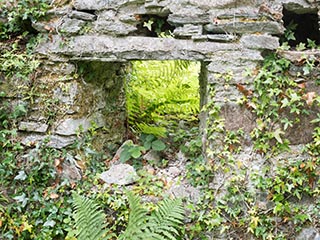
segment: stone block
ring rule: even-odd
[[[230,22],[218,24],[212,23],[205,25],[204,28],[207,32],[212,33],[222,34],[229,33],[243,34],[250,33],[266,33],[279,35],[283,34],[285,29],[282,24],[281,24],[277,22],[266,21],[246,22],[245,21],[241,22],[240,21],[236,22],[230,21]]]
[[[70,18],[73,19],[78,19],[86,21],[94,21],[96,19],[96,15],[84,12],[76,11],[72,11],[69,15]]]
[[[103,181],[108,184],[127,185],[131,184],[137,181],[139,177],[138,176],[134,168],[128,164],[116,164],[118,165],[113,165],[109,170],[102,173],[101,172],[100,179]]]
[[[241,129],[247,134],[251,132],[255,127],[256,126],[254,114],[244,106],[240,106],[234,103],[229,103],[221,106],[220,115],[221,117],[225,119],[225,127],[226,129],[231,131]]]
[[[37,144],[41,144],[45,143],[47,145],[46,146],[57,149],[62,149],[74,143],[75,139],[75,137],[65,137],[53,135],[54,136],[37,135],[33,134],[22,138],[21,143],[26,146],[31,146]]]
[[[86,22],[82,20],[76,19],[66,18],[62,21],[64,22],[58,27],[58,31],[62,33],[72,34],[76,34],[79,33],[82,28],[85,24]]]
[[[278,48],[279,46],[279,38],[268,35],[245,35],[241,37],[240,42],[244,47],[251,49],[264,49],[273,50]]]
[[[93,116],[88,118],[84,118],[86,117],[76,119],[70,118],[61,121],[55,131],[56,134],[64,136],[69,136],[76,135],[77,132],[81,129],[86,132],[91,126],[94,121],[96,127],[101,127],[106,126],[106,124],[104,115],[100,114],[101,113],[97,113]]]
[[[36,122],[20,122],[19,127],[18,126],[19,131],[34,132],[41,133],[45,133],[48,129],[49,126],[47,124]]]
[[[109,20],[111,21],[105,20],[97,20],[94,24],[94,31],[101,34],[101,33],[111,35],[118,35],[123,36],[128,35],[128,34],[137,30],[136,26],[118,21],[116,20]]]
[[[202,35],[202,25],[200,25],[186,24],[186,25],[179,27],[176,28],[173,33],[175,37],[183,37],[181,38],[187,37],[191,37],[195,35],[200,36],[198,35]]]
[[[210,34],[206,35],[208,40],[210,41],[219,42],[231,42],[237,40],[238,37],[236,35],[228,34]]]

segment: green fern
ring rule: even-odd
[[[176,121],[182,119],[191,121],[195,121],[199,112],[199,86],[198,80],[199,64],[193,63],[189,61],[137,61],[133,62],[133,67],[132,72],[128,79],[127,86],[126,85],[128,120],[129,124],[134,129],[146,133],[146,131],[151,134],[158,136],[164,136],[157,133],[163,133],[163,130],[157,131],[157,128],[164,128]]]
[[[116,239],[121,240],[174,240],[179,239],[183,225],[184,213],[182,202],[180,199],[165,199],[157,205],[155,210],[150,213],[140,202],[140,198],[132,193],[127,191],[130,211],[128,224],[126,230]],[[73,215],[75,222],[75,235],[78,240],[100,240],[111,239],[115,234],[107,232],[105,220],[106,216],[96,203],[90,199],[74,194],[74,211]]]
[[[181,199],[173,199],[175,200],[166,199],[159,203],[157,209],[150,214],[149,216],[147,211],[141,206],[139,197],[136,196],[129,192],[128,197],[131,213],[130,211],[129,222],[126,231],[120,235],[119,240],[123,240],[127,239],[134,240],[175,240],[179,237],[183,224],[184,215],[184,211]]]
[[[105,222],[106,217],[104,213],[94,201],[84,197],[77,195],[79,194],[73,194],[74,206],[74,210],[73,217],[75,221],[75,234],[78,240],[101,240],[110,239],[111,236],[107,237],[106,223]]]

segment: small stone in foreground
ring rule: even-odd
[[[113,165],[109,170],[102,173],[101,174],[100,179],[109,184],[126,185],[132,184],[132,183],[136,182],[139,177],[138,176],[135,170],[131,165],[127,164],[116,164],[118,165]]]

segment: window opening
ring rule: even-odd
[[[282,42],[288,41],[290,47],[296,47],[298,44],[303,43],[308,44],[308,39],[312,41],[319,46],[320,40],[319,21],[317,12],[313,12],[300,14],[288,10],[284,7],[283,14],[283,19],[286,30],[284,38],[283,37]]]
[[[159,137],[163,137],[182,128],[186,129],[190,129],[194,127],[199,127],[199,120],[198,116],[200,109],[199,77],[200,67],[200,63],[191,61],[179,60],[172,60],[168,61],[132,61],[126,84],[126,97],[128,126],[131,131],[155,135]]]

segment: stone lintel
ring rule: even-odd
[[[37,48],[37,53],[50,57],[50,55],[66,56],[75,59],[100,59],[106,61],[114,61],[112,62],[131,60],[173,60],[177,59],[188,60],[205,60],[210,61],[211,57],[218,51],[231,51],[240,50],[243,46],[238,43],[197,42],[187,40],[167,38],[135,37],[137,36],[119,38],[102,35],[75,36],[67,41],[64,41],[62,37],[55,35],[51,41],[43,43]]]

